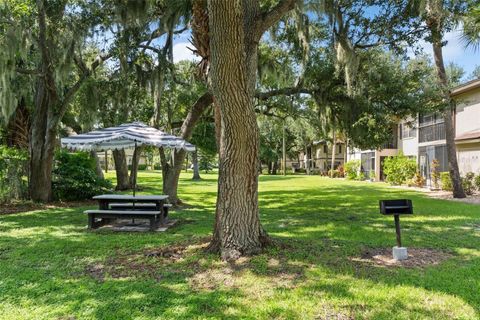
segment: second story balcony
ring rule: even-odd
[[[445,129],[445,123],[441,123],[433,124],[425,126],[419,128],[419,143],[429,142],[434,141],[443,140],[446,138]]]

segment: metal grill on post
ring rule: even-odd
[[[393,248],[393,257],[398,260],[402,260],[407,259],[408,256],[406,248],[402,247],[401,238],[400,215],[409,214],[413,214],[413,208],[412,201],[408,199],[397,199],[393,200],[380,200],[380,213],[384,215],[393,215],[394,217],[396,232],[396,238],[397,246]]]

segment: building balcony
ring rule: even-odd
[[[445,123],[439,123],[437,124],[436,124],[425,126],[419,128],[419,143],[429,142],[434,141],[443,140],[446,138],[445,127]]]

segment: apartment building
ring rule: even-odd
[[[298,162],[298,167],[304,169],[308,167],[313,171],[326,173],[331,167],[332,154],[332,150],[331,144],[324,140],[315,141],[307,147],[306,152],[300,152]],[[345,160],[345,155],[346,149],[344,143],[340,141],[336,142],[335,154],[334,169],[343,164]]]
[[[431,162],[435,159],[439,161],[439,171],[448,171],[448,161],[447,157],[445,123],[441,114],[432,113],[428,114],[420,114],[416,119],[410,118],[401,121],[392,135],[392,141],[397,143],[390,143],[378,150],[364,150],[352,149],[347,151],[347,160],[356,159],[361,160],[363,170],[367,175],[371,171],[375,172],[376,180],[384,180],[383,167],[383,162],[386,157],[396,155],[401,151],[407,156],[417,159],[420,172],[429,182],[431,171]],[[462,174],[469,172],[480,172],[480,78],[464,84],[453,89],[450,96],[456,101],[455,126],[457,153],[459,168]]]
[[[398,154],[399,149],[399,137],[398,139],[399,132],[398,126],[392,129],[392,137],[390,141],[384,145],[380,149],[374,150],[361,150],[357,148],[348,148],[346,158],[347,156],[347,161],[354,160],[361,160],[361,171],[364,172],[367,177],[375,177],[375,180],[379,181],[383,181],[385,177],[383,170],[383,163],[386,158],[390,156],[394,156]]]

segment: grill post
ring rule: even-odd
[[[397,245],[398,247],[402,247],[401,240],[401,235],[400,222],[399,215],[397,214],[395,215],[394,216],[395,225],[396,231],[396,237]]]

